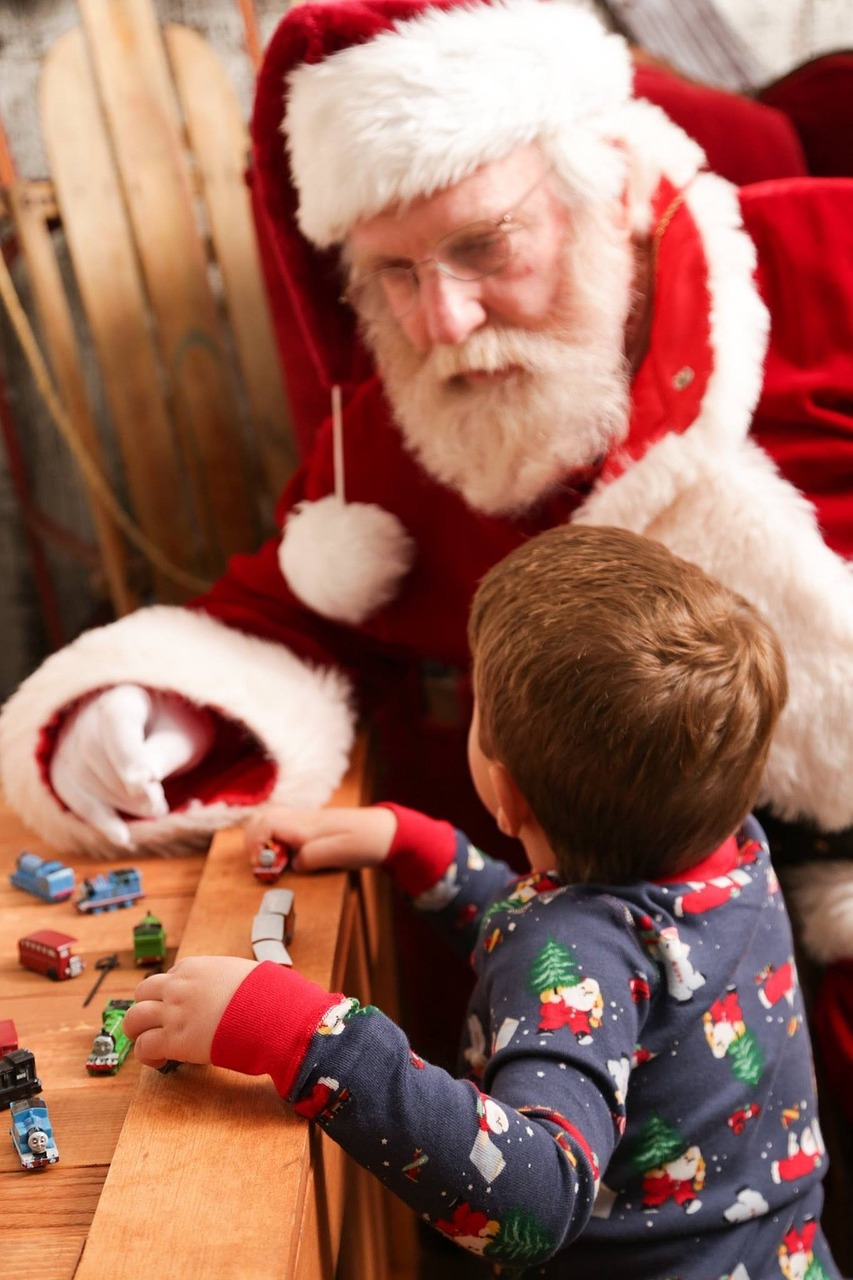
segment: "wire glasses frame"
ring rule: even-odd
[[[418,302],[420,283],[419,270],[431,263],[444,277],[463,282],[473,282],[496,274],[506,267],[512,256],[511,234],[523,228],[514,221],[519,210],[550,173],[550,169],[546,169],[510,210],[493,220],[482,220],[456,229],[442,238],[430,255],[417,261],[391,262],[350,282],[340,299],[357,309],[380,293],[395,318],[401,319],[411,312]]]

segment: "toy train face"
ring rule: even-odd
[[[71,948],[77,939],[71,936],[52,930],[40,930],[19,940],[18,946],[20,964],[24,967],[45,975],[53,980],[66,980],[80,975],[84,968],[83,960],[72,952]]]
[[[102,1028],[94,1038],[91,1052],[86,1062],[86,1069],[91,1075],[108,1074],[115,1074],[127,1057],[133,1044],[123,1031],[123,1018],[133,1002],[129,1000],[110,999],[104,1009]]]
[[[26,1100],[12,1102],[10,1111],[11,1121],[10,1133],[22,1166],[26,1170],[36,1170],[58,1162],[59,1156],[47,1107],[42,1097],[36,1096]]]
[[[288,845],[283,842],[271,837],[258,854],[252,868],[254,876],[263,883],[274,883],[282,873],[291,859],[292,851]]]

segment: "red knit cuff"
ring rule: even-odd
[[[432,819],[417,811],[390,803],[383,806],[392,810],[397,820],[397,831],[390,851],[383,865],[398,887],[409,896],[415,898],[433,887],[443,877],[455,856],[457,835],[453,826],[448,822]]]
[[[311,1041],[324,1014],[344,997],[334,995],[291,969],[267,961],[258,965],[244,980],[229,1003],[215,1033],[211,1050],[212,1064],[250,1075],[270,1074],[281,1097],[289,1097]]]

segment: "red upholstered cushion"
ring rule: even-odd
[[[690,81],[665,68],[638,60],[635,71],[635,93],[659,106],[704,148],[709,168],[738,185],[778,178],[802,176],[808,173],[805,154],[796,130],[785,114],[747,97]]]
[[[787,115],[798,133],[806,156],[809,172],[817,176],[853,176],[853,50],[842,50],[813,59],[761,90],[757,96],[761,102]]]

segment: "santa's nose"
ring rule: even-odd
[[[426,353],[435,345],[460,345],[486,321],[486,312],[481,299],[482,281],[461,281],[446,276],[436,269],[421,273],[416,305],[401,322],[408,337],[419,352]]]

